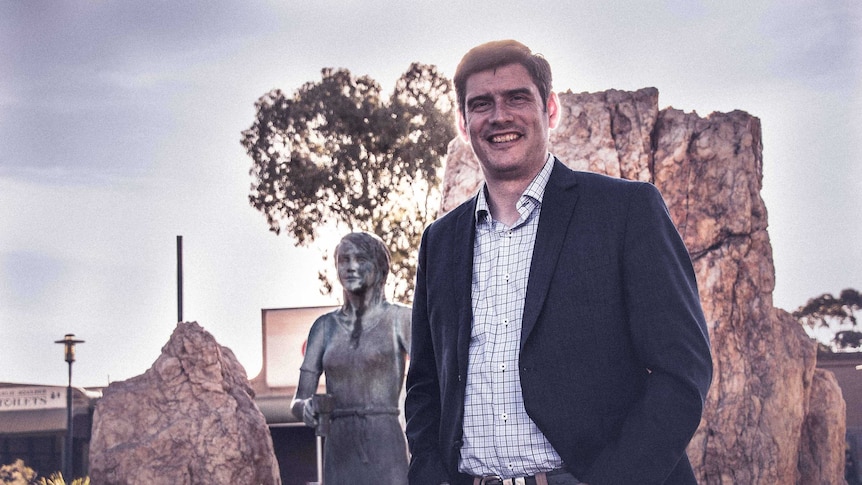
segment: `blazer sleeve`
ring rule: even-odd
[[[582,479],[591,485],[629,483],[663,483],[683,457],[688,443],[699,425],[706,396],[712,377],[712,364],[708,332],[701,306],[694,272],[689,255],[658,191],[653,185],[644,183],[639,185],[629,199],[624,236],[622,275],[623,294],[630,336],[637,358],[649,371],[644,392],[627,414],[617,439],[604,449]]]
[[[406,383],[407,391],[405,405],[406,433],[411,454],[409,469],[409,484],[434,485],[449,481],[439,450],[440,434],[441,399],[436,360],[432,340],[428,309],[426,272],[427,256],[427,242],[430,226],[423,235],[419,252],[414,295],[412,320],[410,362]]]

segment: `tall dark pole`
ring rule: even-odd
[[[72,384],[72,361],[68,361],[68,379],[66,396],[67,416],[67,427],[65,443],[64,463],[63,469],[66,480],[71,480],[73,471],[73,442],[74,434],[73,407]]]
[[[177,239],[177,285],[178,307],[178,315],[177,322],[183,322],[183,278],[182,255],[182,236],[178,234]]]
[[[84,341],[75,339],[73,334],[66,334],[63,340],[54,341],[55,343],[64,344],[64,356],[65,360],[68,364],[68,380],[66,397],[67,413],[67,426],[65,443],[63,457],[63,475],[66,480],[71,480],[73,472],[73,433],[74,429],[73,422],[72,376],[72,365],[75,360],[75,344],[84,343]]]

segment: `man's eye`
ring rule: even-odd
[[[490,103],[485,101],[479,101],[472,103],[470,106],[470,110],[473,111],[481,111],[487,109],[490,105]]]

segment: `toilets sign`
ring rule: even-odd
[[[24,387],[0,388],[0,412],[7,411],[35,410],[61,408],[66,407],[66,389],[53,387],[29,387]]]

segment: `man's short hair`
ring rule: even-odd
[[[535,54],[526,46],[514,40],[501,40],[490,42],[474,47],[464,55],[455,72],[454,81],[459,108],[462,114],[466,117],[466,81],[473,74],[502,67],[511,64],[520,64],[527,70],[538,90],[545,109],[552,89],[552,78],[550,65],[546,59],[539,54]]]

